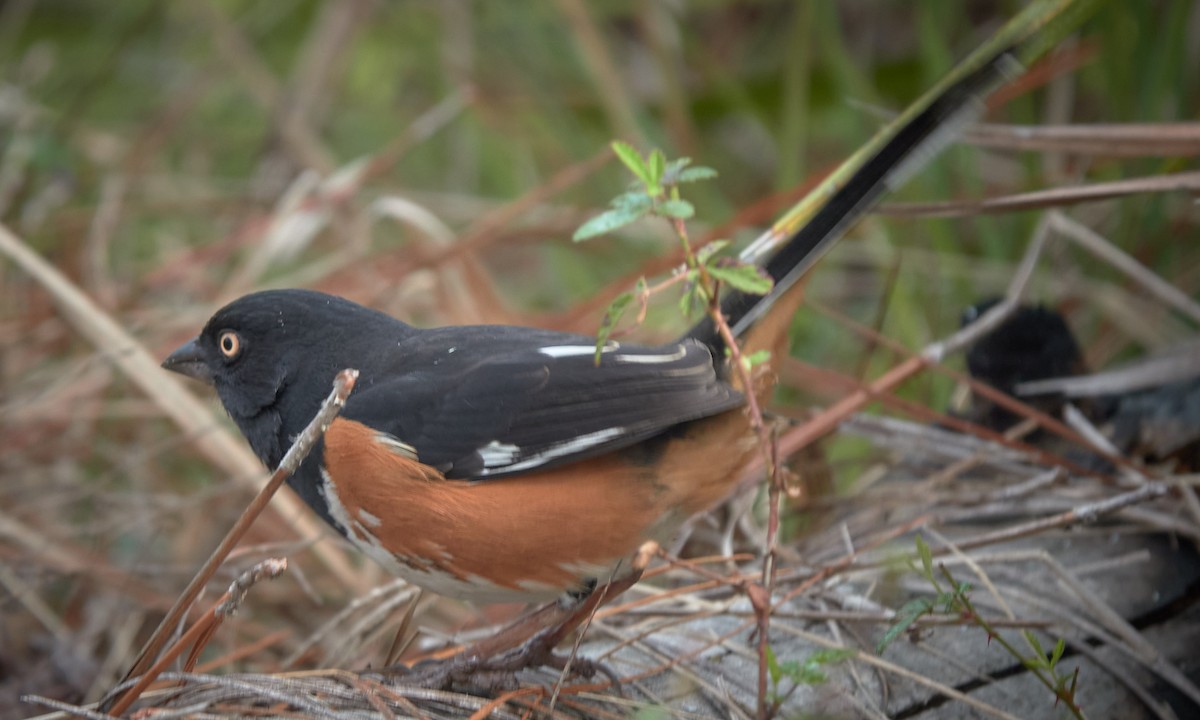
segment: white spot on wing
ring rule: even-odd
[[[562,345],[558,346],[548,346],[539,348],[538,352],[544,355],[555,358],[586,356],[594,355],[596,349],[594,345]],[[609,342],[602,348],[602,353],[610,352],[618,348],[619,344],[615,342]]]
[[[594,346],[573,345],[571,346],[549,346],[540,348],[538,353],[555,358],[569,357],[594,354],[595,350]]]
[[[578,436],[551,446],[540,452],[529,456],[516,463],[503,466],[502,469],[507,472],[514,472],[537,467],[554,459],[574,454],[603,443],[624,433],[624,428],[616,427],[597,431]],[[485,475],[489,474],[487,468],[480,474]]]
[[[377,528],[381,526],[382,520],[378,517],[364,509],[360,508],[359,515],[362,521],[365,525],[373,528]]]
[[[656,354],[650,355],[622,354],[614,355],[612,359],[619,362],[628,363],[656,364],[673,362],[681,359],[686,356],[688,351],[685,345],[680,344],[676,346],[678,351],[670,354]]]
[[[508,465],[514,461],[520,452],[520,448],[513,444],[494,440],[477,450],[483,462],[484,468],[491,468]]]

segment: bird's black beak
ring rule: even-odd
[[[198,338],[194,338],[177,349],[163,361],[162,368],[175,372],[200,381],[210,386],[214,384],[212,372],[204,360],[201,350],[197,342]]]

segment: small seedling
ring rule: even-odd
[[[856,651],[849,649],[821,649],[810,654],[802,661],[792,660],[780,662],[769,644],[766,648],[768,670],[771,682],[770,701],[776,710],[791,692],[801,686],[821,685],[828,680],[826,669],[830,666],[844,661],[854,656]]]
[[[940,564],[935,568],[930,547],[919,534],[915,539],[917,558],[908,558],[909,567],[929,582],[935,593],[935,598],[919,598],[909,601],[898,611],[896,620],[883,636],[876,649],[881,654],[898,637],[909,630],[920,617],[939,611],[945,614],[957,614],[964,622],[974,624],[986,632],[989,645],[994,640],[1007,652],[1032,673],[1036,679],[1049,689],[1055,696],[1055,705],[1062,703],[1075,718],[1084,718],[1082,710],[1075,698],[1079,672],[1078,668],[1063,674],[1058,667],[1066,649],[1065,639],[1059,639],[1052,652],[1047,654],[1034,632],[1026,630],[1021,633],[1033,653],[1026,655],[1013,645],[985,618],[976,609],[970,597],[971,585],[955,580],[949,569]]]
[[[639,308],[637,324],[644,319],[649,296],[682,282],[685,290],[680,300],[680,313],[689,318],[698,308],[719,313],[718,297],[722,285],[750,294],[765,295],[774,287],[771,278],[755,265],[724,254],[730,243],[726,240],[716,240],[695,251],[688,237],[685,221],[695,216],[695,207],[681,196],[679,186],[717,177],[716,171],[710,168],[691,165],[691,158],[667,159],[661,150],[655,149],[644,156],[627,143],[613,140],[611,146],[616,156],[635,178],[633,186],[610,202],[610,208],[586,222],[575,233],[572,240],[579,242],[605,235],[645,217],[659,217],[669,221],[684,250],[687,265],[674,276],[653,286],[640,278],[635,289],[621,294],[608,307],[597,333],[596,360],[599,364],[602,348],[614,334],[622,318],[636,303]],[[756,353],[750,366],[765,360]]]

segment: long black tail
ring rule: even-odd
[[[763,266],[776,283],[769,295],[761,296],[732,291],[726,293],[721,303],[722,311],[735,337],[741,337],[802,275],[876,203],[883,194],[898,187],[952,141],[964,125],[970,122],[982,112],[984,98],[1019,66],[1011,48],[1006,48],[929,101],[927,106],[894,132],[893,136],[801,227],[786,240],[778,239],[773,245],[784,244]],[[719,354],[724,352],[724,345],[711,318],[706,317],[684,336],[702,341]]]

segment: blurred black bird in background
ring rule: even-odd
[[[1062,419],[1069,403],[1101,432],[1117,452],[1147,464],[1174,462],[1178,472],[1193,472],[1200,468],[1200,340],[1113,370],[1089,374],[1080,347],[1062,313],[1044,306],[1024,305],[971,348],[965,359],[970,376],[1019,399],[1054,418]],[[1005,431],[1022,420],[1020,416],[973,392],[967,403],[956,412],[961,417],[994,430]],[[966,309],[962,317],[963,325],[975,320],[999,301],[993,298]],[[1050,441],[1042,430],[1029,439],[1036,443]],[[1078,448],[1067,454],[1080,461]],[[1086,463],[1097,468],[1095,457]]]

